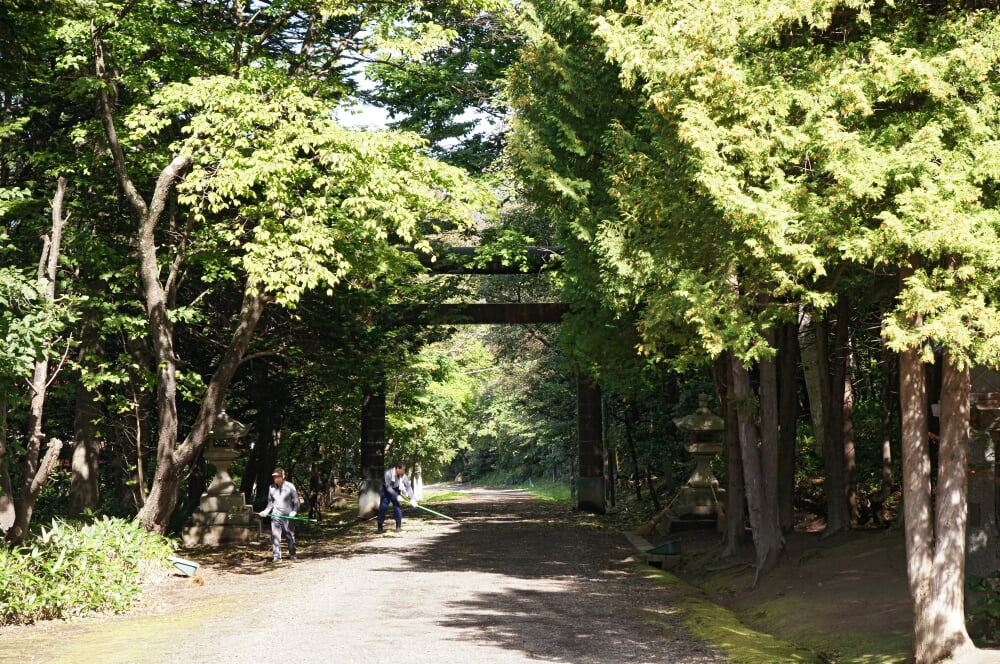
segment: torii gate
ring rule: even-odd
[[[577,420],[579,467],[577,479],[578,509],[601,514],[606,511],[605,494],[606,488],[604,455],[603,422],[600,388],[577,377]],[[438,324],[510,324],[559,323],[570,308],[565,303],[505,303],[501,304],[450,304],[418,307],[420,313],[432,312]],[[364,518],[375,513],[379,506],[385,456],[385,396],[384,392],[365,396],[362,407],[361,446],[361,468],[362,482],[359,497],[359,517]],[[444,259],[431,264],[429,259],[421,255],[421,261],[436,272],[455,274],[523,274],[520,270],[497,263],[484,268],[462,266],[455,258],[474,255],[476,247],[450,247]],[[526,247],[528,265],[535,269],[560,259],[560,249],[549,247]]]

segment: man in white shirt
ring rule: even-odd
[[[397,463],[394,468],[387,469],[384,474],[380,506],[377,519],[378,527],[377,533],[384,533],[383,524],[390,501],[394,508],[394,515],[396,524],[395,532],[400,532],[401,528],[402,513],[399,501],[400,492],[404,489],[413,507],[417,507],[417,501],[412,497],[414,493],[405,472],[405,464]]]
[[[295,517],[300,505],[299,497],[295,486],[289,481],[285,481],[285,471],[281,468],[276,468],[272,474],[274,483],[269,487],[267,508],[258,514],[262,516],[272,515],[271,524],[273,561],[277,562],[281,560],[281,539],[283,534],[287,538],[289,557],[292,561],[296,560],[296,551],[293,520],[283,518],[277,518],[282,516]]]

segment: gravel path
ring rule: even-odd
[[[723,657],[687,635],[674,616],[669,591],[639,573],[629,557],[635,553],[622,535],[567,521],[567,508],[542,505],[519,490],[471,489],[463,500],[433,506],[458,521],[418,519],[407,509],[402,535],[368,536],[351,546],[304,547],[297,563],[229,570],[205,569],[203,587],[176,577],[137,613],[126,617],[24,627],[0,631],[0,662],[145,663],[201,662],[206,663],[279,662],[313,664],[396,661],[411,664],[513,664],[523,662],[694,664],[725,661]],[[358,527],[374,532],[374,521]]]

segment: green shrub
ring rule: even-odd
[[[986,578],[970,575],[967,579],[968,586],[975,603],[967,618],[967,628],[970,635],[978,647],[995,648],[1000,642],[1000,572],[995,572]]]
[[[45,528],[23,548],[12,550],[0,548],[0,625],[30,623],[38,620],[69,617],[94,612],[121,612],[138,600],[143,582],[165,573],[168,565],[167,557],[175,546],[170,540],[144,530],[138,523],[105,517],[88,524],[54,520],[49,529]]]

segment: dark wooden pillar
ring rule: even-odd
[[[577,384],[579,463],[578,492],[578,509],[601,514],[606,512],[605,493],[606,489],[601,394],[600,388],[578,377]]]
[[[385,412],[386,408],[384,391],[379,393],[367,395],[363,398],[362,409],[361,444],[361,474],[362,478],[359,495],[359,518],[370,517],[378,511],[384,468],[385,440]]]

